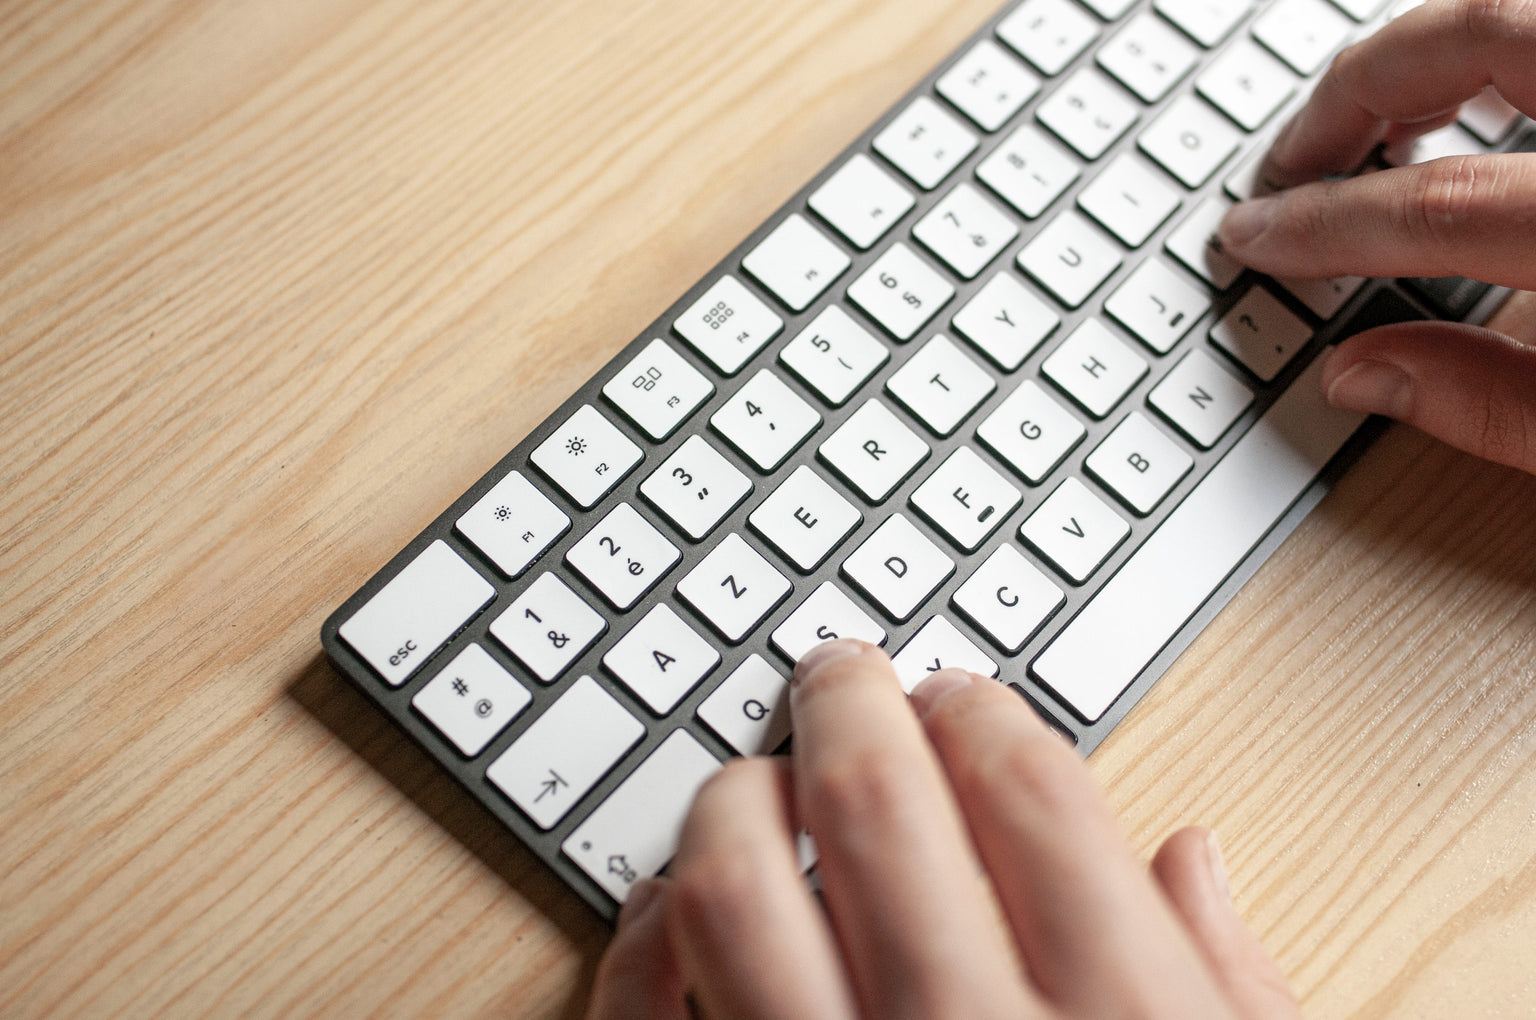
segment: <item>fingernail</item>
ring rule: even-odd
[[[662,886],[660,882],[654,879],[645,879],[635,885],[630,891],[619,913],[616,928],[621,929],[635,925],[644,920],[660,903]]]
[[[793,682],[797,684],[813,676],[816,672],[832,662],[860,654],[865,650],[866,644],[855,639],[834,639],[815,646],[799,658],[794,670]]]
[[[1328,388],[1327,399],[1332,406],[1368,413],[1380,414],[1395,418],[1405,418],[1411,413],[1413,400],[1413,380],[1407,373],[1393,365],[1377,361],[1362,361],[1342,372]]]
[[[1214,831],[1208,831],[1206,839],[1209,865],[1214,884],[1228,902],[1233,901],[1228,877],[1218,840]]]
[[[957,667],[948,667],[932,673],[916,685],[910,695],[911,703],[919,718],[926,718],[953,691],[970,686],[973,682],[972,674]]]
[[[1241,202],[1228,211],[1218,228],[1218,235],[1224,247],[1231,248],[1247,244],[1264,232],[1274,218],[1280,200],[1272,197],[1260,197]]]

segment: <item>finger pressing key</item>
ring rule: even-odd
[[[797,807],[818,844],[823,893],[864,1016],[1021,1016],[1038,1012],[1039,1003],[1027,986],[1014,945],[987,883],[979,879],[979,863],[940,766],[883,651],[862,642],[838,639],[810,650],[797,665],[790,699],[795,721],[794,768]]]
[[[1397,123],[1432,126],[1491,83],[1504,99],[1529,115],[1536,112],[1536,77],[1529,73],[1536,51],[1536,21],[1529,1],[1463,0],[1457,3],[1431,2],[1406,13],[1370,37],[1343,51],[1322,77],[1309,100],[1277,139],[1266,162],[1265,178],[1280,188],[1354,169]]]

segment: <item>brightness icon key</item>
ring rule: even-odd
[[[466,757],[474,757],[530,703],[531,696],[527,688],[500,664],[480,644],[470,644],[456,656],[412,698],[412,706]]]

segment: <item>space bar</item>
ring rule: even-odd
[[[1089,723],[1099,718],[1297,500],[1364,420],[1363,415],[1334,409],[1323,400],[1318,381],[1324,359],[1319,357],[1303,372],[1102,589],[1033,662],[1032,672]]]

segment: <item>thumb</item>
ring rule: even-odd
[[[1536,473],[1536,350],[1490,329],[1454,323],[1412,322],[1377,327],[1344,341],[1329,354],[1320,381],[1329,402],[1338,407],[1390,416],[1413,425],[1451,445],[1492,461]]]
[[[1177,831],[1164,842],[1152,861],[1151,871],[1240,1015],[1249,1020],[1292,1019],[1300,1017],[1299,1008],[1280,970],[1234,908],[1229,893],[1224,865],[1212,831],[1194,826]]]

